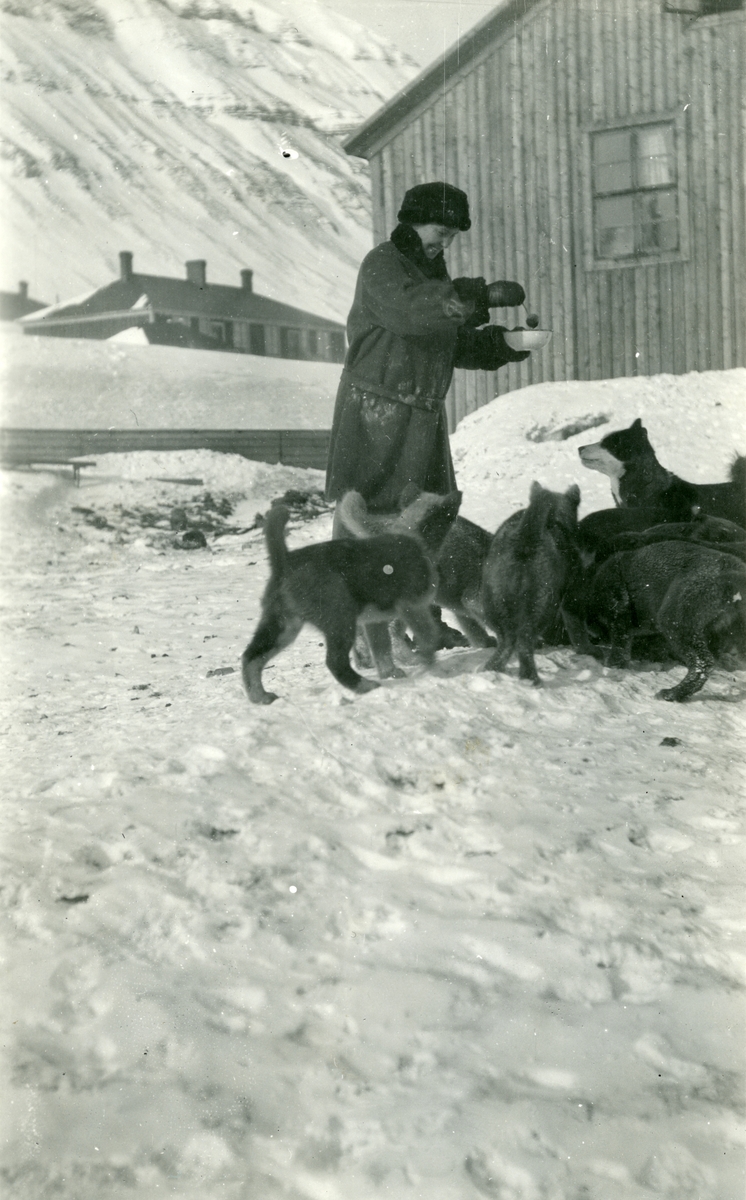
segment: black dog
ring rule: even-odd
[[[434,568],[416,540],[406,536],[385,535],[362,540],[341,540],[319,543],[291,551],[285,545],[284,531],[289,511],[278,504],[267,515],[264,528],[272,574],[262,600],[262,615],[254,635],[242,657],[243,681],[251,701],[267,705],[278,697],[263,688],[262,671],[268,661],[293,642],[306,622],[313,624],[326,638],[326,664],[338,683],[360,694],[380,685],[355,673],[349,659],[358,624],[399,619],[415,633],[421,658],[432,663],[437,643],[437,632],[430,609],[435,594],[436,578]]]
[[[597,511],[583,518],[578,525],[579,543],[587,566],[598,566],[613,553],[635,549],[654,542],[673,540],[691,541],[743,557],[746,540],[746,530],[735,523],[722,518],[699,515],[685,522],[656,521],[659,510],[644,508],[617,508]]]
[[[538,685],[540,681],[534,659],[534,652],[539,642],[560,616],[565,593],[574,575],[580,571],[580,559],[577,544],[577,512],[580,501],[580,489],[574,484],[564,494],[551,492],[534,481],[531,488],[529,508],[513,515],[499,528],[492,541],[483,572],[483,597],[485,620],[498,636],[498,648],[485,665],[487,669],[503,671],[515,649],[519,659],[519,675]]]
[[[633,638],[652,633],[662,634],[674,656],[687,667],[687,674],[677,686],[657,692],[657,698],[681,702],[702,688],[716,662],[715,646],[724,635],[735,636],[739,650],[743,648],[746,566],[735,556],[685,541],[665,541],[611,556],[596,572],[589,590],[586,609],[589,630],[607,644],[605,656],[608,665],[629,667]]]
[[[666,469],[659,463],[639,417],[626,429],[610,433],[599,442],[578,448],[584,466],[605,473],[611,478],[612,494],[617,505],[658,510],[660,521],[686,521],[698,513],[724,518],[746,527],[746,458],[738,455],[731,469],[730,482],[700,485],[685,481]]]
[[[707,549],[718,550],[746,561],[746,530],[732,522],[713,517],[699,517],[690,522],[661,524],[636,532],[629,531],[618,534],[596,552],[595,565],[599,566],[610,554],[636,550],[648,545],[670,541],[683,541],[693,543]]]

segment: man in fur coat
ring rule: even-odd
[[[375,247],[362,262],[347,326],[349,346],[336,400],[326,481],[326,499],[338,499],[351,488],[361,493],[370,511],[393,511],[407,484],[442,495],[456,488],[444,404],[455,367],[492,371],[511,361],[523,361],[528,353],[514,351],[505,343],[502,327],[488,324],[490,307],[511,307],[524,303],[525,292],[519,283],[501,281],[487,285],[483,278],[450,280],[443,255],[457,233],[471,228],[466,193],[448,184],[437,182],[418,185],[406,193],[391,239]]]

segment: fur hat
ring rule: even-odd
[[[399,222],[410,224],[438,224],[465,231],[471,227],[467,194],[451,184],[440,182],[433,182],[414,186],[406,192],[398,217]]]

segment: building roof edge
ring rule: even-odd
[[[431,93],[435,85],[443,84],[480,54],[493,37],[528,13],[542,0],[501,0],[494,9],[446,52],[426,68],[343,141],[343,148],[348,155],[367,158],[371,149],[387,130],[396,124]]]

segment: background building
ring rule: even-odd
[[[457,238],[449,257],[452,274],[518,279],[526,286],[528,304],[555,333],[547,349],[494,375],[459,371],[447,402],[451,428],[467,413],[501,393],[536,382],[728,368],[746,364],[746,215],[744,197],[744,0],[618,0],[600,7],[595,0],[504,0],[479,25],[368,120],[344,143],[347,152],[370,160],[376,243],[389,236],[404,190],[425,180],[444,179],[469,192],[473,229]],[[511,325],[524,315],[520,310],[497,316]]]
[[[241,287],[207,283],[205,260],[187,261],[185,279],[134,273],[132,253],[123,250],[120,254],[120,278],[82,298],[50,306],[22,320],[27,334],[105,339],[131,328],[141,328],[149,341],[156,344],[220,350],[295,359],[342,363],[345,352],[345,326],[254,293],[251,270],[241,270]]]
[[[28,294],[28,282],[20,281],[18,287],[18,291],[14,293],[0,290],[0,320],[7,321],[14,320],[46,307],[45,303],[30,298]]]

